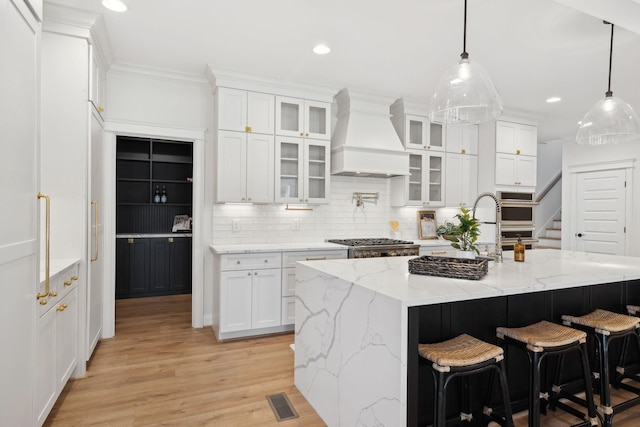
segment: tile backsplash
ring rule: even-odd
[[[418,239],[417,222],[417,207],[410,207],[395,208],[390,206],[390,186],[389,179],[331,176],[331,186],[330,203],[319,205],[307,205],[314,210],[285,210],[285,204],[253,205],[231,204],[213,204],[213,244],[222,244],[308,242],[323,241],[330,238],[377,237],[392,237],[413,240]],[[357,207],[353,197],[353,192],[380,193],[377,203],[366,201],[363,207]],[[458,208],[437,208],[435,213],[438,224],[452,217],[458,212]],[[400,223],[399,235],[393,235],[389,223],[392,219]]]

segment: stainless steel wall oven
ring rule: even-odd
[[[500,224],[502,239],[502,249],[507,250],[512,250],[519,234],[527,248],[532,248],[537,241],[535,238],[535,207],[536,205],[534,193],[506,192],[497,192],[497,196],[500,206],[500,212],[497,220]]]

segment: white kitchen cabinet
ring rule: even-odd
[[[510,154],[533,156],[537,156],[537,129],[535,126],[517,123],[502,121],[496,121],[496,152]]]
[[[452,207],[471,208],[477,196],[478,190],[478,157],[474,155],[464,154],[446,153],[445,194],[445,206]]]
[[[219,271],[219,295],[218,310],[220,318],[219,322],[218,339],[223,334],[235,332],[246,332],[246,335],[254,335],[253,330],[281,326],[281,253],[257,253],[255,254],[243,254],[223,255],[216,262],[216,267]],[[244,335],[240,334],[235,337]]]
[[[217,142],[217,185],[216,202],[237,202],[270,203],[274,201],[275,154],[274,149],[274,137],[270,135],[224,131],[219,131]]]
[[[331,104],[326,102],[279,96],[275,96],[276,108],[276,134],[285,136],[289,136],[329,140],[331,137]]]
[[[495,185],[511,187],[515,191],[523,187],[536,188],[537,158],[534,156],[525,156],[512,154],[496,153]]]
[[[103,114],[106,102],[106,69],[95,47],[91,45],[89,47],[89,62],[90,66],[89,85],[89,99],[91,102],[93,107],[98,114],[102,115]]]
[[[281,325],[290,325],[295,323],[295,296],[296,280],[295,276],[296,270],[295,266],[297,261],[312,261],[332,259],[347,259],[347,249],[331,249],[329,250],[302,251],[284,252],[282,258],[282,285],[281,289],[282,301],[281,307],[282,313]]]
[[[34,409],[37,425],[42,425],[77,364],[78,344],[78,316],[79,312],[77,292],[78,271],[79,263],[74,264],[51,276],[50,281],[49,297],[40,299],[46,304],[40,303],[39,315],[37,320],[36,339],[36,360]],[[40,289],[44,289],[44,280]]]
[[[410,149],[418,151],[428,150],[433,151],[444,151],[445,147],[444,135],[442,129],[442,125],[430,122],[427,116],[427,106],[413,104],[402,99],[397,99],[390,107],[391,121],[393,126],[404,145],[406,149]]]
[[[275,201],[282,203],[327,203],[329,195],[330,173],[329,161],[330,157],[330,145],[329,141],[297,138],[277,137],[276,142],[275,186],[277,190]]]
[[[35,346],[38,341],[37,303],[35,296],[41,240],[38,235],[39,211],[44,209],[44,200],[38,201],[37,194],[41,187],[37,179],[38,175],[40,144],[40,63],[39,58],[42,9],[42,1],[0,0],[0,50],[2,57],[0,88],[0,139],[2,146],[2,155],[0,159],[0,199],[3,205],[3,219],[0,223],[0,277],[3,305],[0,315],[2,346],[0,353],[0,424],[8,426],[31,426],[37,418],[33,412],[36,394],[40,392],[34,378],[42,368],[34,358]]]
[[[478,125],[468,125],[466,126],[447,126],[445,132],[446,144],[445,144],[447,152],[454,153],[474,155],[478,155]]]
[[[440,153],[412,152],[409,157],[409,176],[403,176],[393,177],[390,179],[391,191],[391,206],[428,206],[432,207],[443,206],[445,201],[444,196],[445,158],[444,153]]]
[[[217,126],[219,130],[228,130],[232,131],[273,135],[275,128],[275,99],[274,95],[262,93],[222,87],[218,87],[216,91],[216,100]]]

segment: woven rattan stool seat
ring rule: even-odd
[[[640,315],[640,306],[634,305],[627,305],[627,309],[629,314],[632,315]]]
[[[544,351],[544,347],[558,347],[577,342],[584,342],[586,339],[586,333],[582,331],[577,330],[558,324],[546,321],[540,321],[540,322],[520,328],[513,328],[499,327],[496,329],[498,337],[502,338],[506,336],[517,341],[527,344],[528,348],[533,351]]]
[[[494,359],[498,361],[502,359],[503,352],[502,348],[485,342],[466,334],[463,334],[455,338],[443,342],[428,344],[419,344],[418,352],[420,356],[443,367],[454,367],[469,366],[485,362]]]
[[[570,322],[579,325],[595,329],[599,333],[619,332],[627,330],[631,330],[638,327],[640,323],[640,318],[598,309],[596,310],[588,314],[581,316],[577,316],[563,315],[561,319],[565,322]]]

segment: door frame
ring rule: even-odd
[[[199,328],[204,327],[204,236],[202,232],[206,220],[204,216],[205,162],[205,129],[189,129],[111,121],[105,121],[103,172],[104,185],[103,189],[104,219],[104,268],[103,273],[104,293],[103,330],[102,338],[112,338],[115,334],[115,278],[116,194],[116,139],[118,135],[151,138],[189,141],[193,143],[193,185],[192,212],[193,222],[199,231],[192,236],[192,327]]]
[[[629,255],[631,247],[629,236],[633,236],[633,221],[628,220],[632,218],[633,206],[633,171],[635,159],[627,159],[616,161],[598,162],[586,164],[572,165],[568,167],[569,173],[569,187],[574,195],[577,194],[578,174],[592,172],[621,169],[625,170],[625,205],[626,229],[624,247],[625,255]],[[563,220],[563,224],[569,224],[568,233],[562,237],[569,237],[568,242],[568,248],[563,245],[562,249],[576,250],[577,243],[576,236],[577,197],[571,197],[569,200],[569,210],[566,221]]]

